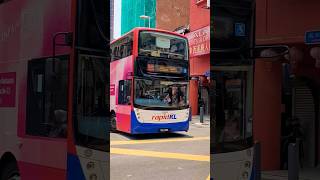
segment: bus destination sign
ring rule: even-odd
[[[164,65],[152,64],[148,64],[147,66],[147,70],[148,72],[161,73],[165,73],[182,74],[187,73],[187,69],[183,67],[177,66]]]

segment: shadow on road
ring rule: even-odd
[[[177,138],[192,138],[194,137],[189,135],[177,133],[165,133],[149,134],[139,134],[133,135],[121,132],[119,132],[115,133],[123,136],[131,140],[145,140],[154,139]]]

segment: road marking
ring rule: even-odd
[[[209,137],[197,137],[195,138],[173,138],[165,139],[147,140],[131,140],[117,141],[113,141],[109,142],[112,143],[109,145],[121,145],[138,144],[156,143],[177,142],[193,141],[202,140],[208,140],[211,138]]]
[[[162,158],[175,159],[185,160],[198,161],[209,162],[210,160],[210,156],[201,155],[197,155],[178,153],[174,153],[162,152],[152,151],[138,150],[132,149],[114,148],[110,148],[110,153],[112,154],[131,155],[137,156],[152,157]]]

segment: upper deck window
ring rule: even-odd
[[[146,56],[160,57],[164,58],[173,59],[179,59],[188,60],[188,49],[187,40],[181,37],[162,33],[147,31],[142,31],[139,35],[139,55]]]
[[[124,58],[129,56],[132,55],[133,45],[133,33],[131,33],[111,44],[110,49],[111,47],[111,61],[112,61]]]

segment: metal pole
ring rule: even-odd
[[[288,180],[299,180],[299,150],[297,144],[293,143],[290,143],[288,149]]]
[[[204,109],[201,105],[200,110],[200,123],[203,123],[204,119],[203,121],[204,112]]]
[[[261,146],[260,142],[256,142],[254,148],[254,162],[255,168],[254,166],[255,174],[255,178],[253,179],[257,180],[261,180]]]

